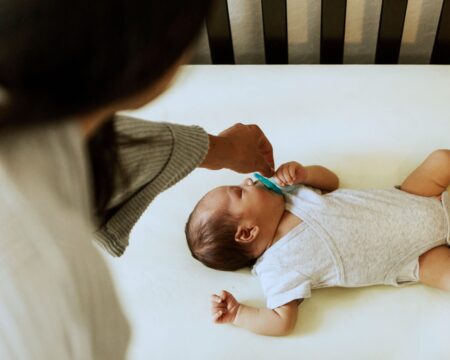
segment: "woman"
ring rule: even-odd
[[[174,0],[165,2],[154,0],[65,0],[16,0],[0,4],[0,224],[2,228],[0,266],[0,359],[119,359],[125,357],[130,330],[117,299],[112,281],[102,258],[93,245],[92,235],[114,255],[121,255],[126,247],[130,230],[155,196],[177,182],[198,166],[214,169],[227,168],[240,172],[259,171],[269,177],[273,172],[273,158],[271,145],[257,126],[237,124],[216,136],[207,134],[202,128],[151,122],[115,115],[116,111],[140,107],[163,92],[186,57],[189,47],[202,25],[211,0]]]

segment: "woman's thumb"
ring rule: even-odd
[[[272,177],[274,173],[274,168],[270,165],[261,157],[260,162],[260,166],[259,171],[263,176],[268,177]]]

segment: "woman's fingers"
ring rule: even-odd
[[[255,126],[260,135],[259,138],[259,148],[265,160],[273,170],[274,166],[273,148],[270,142],[261,129],[256,125],[252,125]]]
[[[256,127],[256,130],[259,134],[259,138],[258,145],[262,159],[261,158],[262,167],[260,172],[265,176],[268,177],[272,176],[274,172],[274,164],[273,149],[271,144],[261,129],[257,125],[252,125]]]
[[[219,133],[218,139],[222,138],[222,142],[215,140],[219,146],[211,147],[215,149],[212,153],[208,153],[207,161],[203,162],[203,166],[211,168],[227,168],[242,173],[247,173],[255,171],[259,172],[267,177],[273,176],[274,161],[272,145],[263,132],[256,124],[246,125],[239,123]]]

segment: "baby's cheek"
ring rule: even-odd
[[[267,207],[268,206],[274,201],[277,194],[269,190],[264,190],[260,195],[260,200],[263,206]]]

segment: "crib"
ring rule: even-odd
[[[306,165],[321,164],[333,170],[340,178],[342,188],[385,188],[397,185],[435,148],[450,148],[450,67],[446,66],[450,59],[449,47],[450,1],[444,0],[438,8],[433,43],[429,47],[427,61],[421,54],[418,61],[435,65],[401,65],[402,31],[408,1],[384,1],[379,11],[380,22],[372,65],[335,65],[346,63],[343,47],[344,23],[349,27],[345,0],[322,0],[321,6],[320,64],[294,64],[289,53],[290,45],[286,35],[287,0],[262,0],[264,39],[264,62],[239,65],[252,59],[238,54],[230,37],[230,19],[226,1],[220,0],[206,22],[203,36],[210,47],[210,64],[185,65],[171,89],[151,104],[128,114],[150,120],[199,125],[214,135],[236,122],[259,124],[273,144],[276,165],[294,159]],[[450,358],[449,326],[450,322],[450,294],[418,284],[399,289],[385,286],[349,289],[333,288],[314,290],[311,298],[300,304],[298,322],[292,334],[284,338],[263,337],[229,325],[215,325],[210,318],[209,295],[226,288],[245,304],[262,307],[266,304],[258,282],[247,268],[234,273],[209,270],[191,257],[184,238],[184,224],[194,205],[207,190],[219,185],[240,183],[245,176],[227,170],[213,171],[198,169],[179,183],[157,197],[133,229],[129,247],[121,259],[105,256],[115,279],[123,306],[132,326],[133,334],[128,356],[132,360],[145,359],[166,360],[178,359],[332,359],[445,360]],[[202,58],[197,51],[193,63]]]
[[[200,64],[292,64],[305,63],[338,64],[346,63],[405,64],[450,64],[450,5],[449,0],[280,0],[218,0],[205,23],[205,28],[197,45],[193,63]]]

